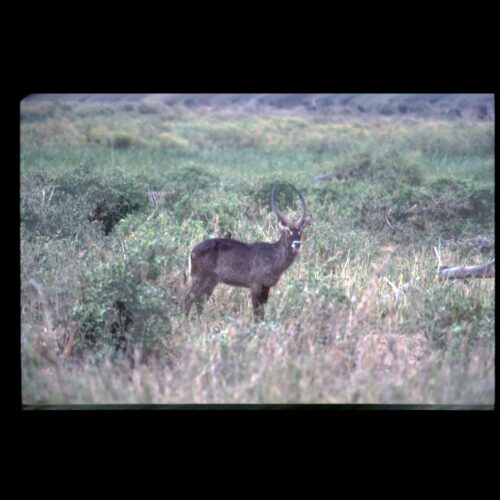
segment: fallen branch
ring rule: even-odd
[[[393,207],[390,207],[387,211],[385,220],[389,227],[393,229],[395,229],[397,228],[393,226],[389,220],[390,215],[393,209]]]
[[[320,173],[315,176],[314,180],[319,181],[327,181],[332,180],[333,177],[333,173]]]
[[[441,265],[439,268],[439,280],[456,279],[481,278],[491,278],[495,277],[495,268],[494,270],[495,258],[493,260],[485,264],[469,266],[445,266]]]
[[[435,253],[438,260],[438,275],[440,280],[457,279],[480,278],[491,278],[495,277],[495,269],[494,271],[495,258],[488,263],[470,266],[443,265],[440,251],[435,246],[434,248]]]

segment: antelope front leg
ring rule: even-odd
[[[259,321],[264,319],[264,314],[263,305],[267,302],[269,293],[269,287],[259,285],[251,288],[252,301],[254,316],[254,321]]]
[[[262,286],[261,291],[261,303],[264,304],[267,302],[269,294],[270,288],[271,287]]]

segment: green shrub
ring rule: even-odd
[[[142,114],[154,114],[158,113],[158,109],[155,107],[145,102],[141,102],[137,107],[137,110]]]
[[[165,195],[164,201],[165,207],[173,213],[179,219],[190,217],[197,208],[202,210],[211,195],[220,183],[220,178],[212,174],[199,166],[189,165],[178,169],[169,171],[162,177],[162,181],[156,189],[164,191]]]
[[[113,148],[121,150],[125,150],[134,147],[143,147],[146,143],[143,139],[134,134],[122,131],[114,131],[105,126],[99,125],[100,126],[87,127],[85,130],[85,137],[88,144],[96,144],[104,146],[108,148]]]
[[[27,238],[33,238],[39,236],[50,236],[58,238],[71,237],[87,232],[93,233],[91,222],[89,217],[92,211],[93,205],[88,188],[80,191],[80,195],[76,196],[76,188],[74,194],[65,190],[55,179],[37,177],[29,178],[22,178],[21,184],[20,213],[21,223],[25,226]]]
[[[469,218],[479,222],[492,219],[494,207],[494,190],[492,186],[483,187],[469,180],[464,180],[444,178],[440,178],[430,183],[428,187],[428,195],[434,201],[434,205],[428,209],[428,214],[434,218],[443,219],[453,216],[465,219]]]
[[[30,234],[34,236],[49,235],[57,237],[73,237],[83,232],[91,230],[92,223],[97,223],[105,234],[109,234],[118,221],[128,214],[144,207],[147,202],[148,185],[138,178],[124,177],[105,179],[91,173],[88,166],[81,166],[70,171],[65,175],[57,177],[40,176],[23,177],[21,184],[21,220]]]
[[[131,214],[117,226],[113,256],[111,261],[97,264],[92,260],[82,263],[83,271],[81,278],[81,301],[73,310],[73,318],[78,325],[74,354],[91,353],[99,358],[120,351],[130,355],[138,348],[146,356],[160,354],[171,329],[170,316],[177,313],[182,298],[179,287],[185,265],[185,250],[178,251],[179,244],[185,244],[184,238],[189,237],[189,231],[184,230],[166,213],[160,213],[157,218],[146,218]]]
[[[40,106],[30,107],[25,107],[21,106],[20,119],[22,123],[34,123],[43,122],[50,119],[54,117],[54,107],[49,105],[44,105]]]
[[[422,176],[421,167],[410,157],[405,156],[395,149],[383,150],[379,152],[358,152],[350,155],[335,168],[335,177],[339,180],[354,181],[365,180],[374,183],[390,183],[395,184],[405,183],[413,186],[420,185],[422,181]]]
[[[385,104],[379,108],[379,113],[385,116],[391,116],[394,114],[395,110],[394,106],[390,104]]]
[[[455,238],[466,234],[470,231],[478,233],[490,230],[493,224],[494,204],[494,187],[481,186],[474,182],[446,178],[433,181],[426,185],[413,187],[407,184],[381,186],[378,190],[361,188],[357,190],[359,197],[356,206],[352,207],[352,214],[360,225],[368,229],[392,233],[396,240],[412,240],[421,239],[425,234],[435,238]]]
[[[142,189],[133,182],[122,181],[113,186],[106,187],[93,194],[94,205],[91,215],[91,220],[96,221],[100,224],[105,234],[109,234],[117,223],[128,214],[137,211],[146,204],[146,185]]]
[[[322,184],[317,187],[311,188],[309,198],[310,201],[312,196],[317,202],[320,206],[327,206],[332,204],[338,201],[339,197],[339,193],[342,189],[338,182],[334,182],[327,184]]]
[[[198,191],[203,191],[214,187],[219,184],[220,180],[219,178],[200,166],[191,165],[168,172],[166,179],[165,187],[175,186],[176,189],[187,191],[191,193]]]
[[[127,149],[134,143],[133,139],[130,135],[123,133],[118,133],[114,135],[113,140],[113,146],[117,148],[118,149]]]
[[[126,260],[116,260],[93,267],[86,272],[83,281],[81,302],[73,309],[73,319],[77,324],[73,354],[78,355],[89,353],[98,360],[120,351],[131,357],[138,348],[144,357],[160,354],[166,337],[171,331],[168,291],[149,282],[146,278],[151,275],[154,258],[145,260],[137,254]]]
[[[418,320],[419,326],[437,348],[448,350],[450,355],[455,355],[465,348],[473,348],[480,342],[491,341],[494,337],[494,294],[490,297],[484,297],[481,301],[473,300],[465,294],[467,285],[462,282],[441,283],[431,292],[425,295],[424,304]]]
[[[431,123],[429,124],[421,124],[408,130],[407,133],[401,136],[408,147],[428,155],[445,156],[472,156],[487,157],[494,154],[494,128],[493,124],[450,123]]]
[[[157,137],[158,140],[162,146],[170,148],[180,148],[185,149],[189,148],[189,141],[184,138],[167,131],[163,131],[158,134]]]

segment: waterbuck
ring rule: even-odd
[[[251,293],[254,316],[255,321],[264,318],[263,306],[268,300],[270,288],[276,284],[285,270],[292,264],[300,251],[302,230],[311,223],[311,218],[306,216],[306,204],[300,192],[293,186],[300,199],[302,207],[302,215],[299,221],[295,224],[290,223],[276,205],[274,185],[271,197],[271,205],[282,228],[281,238],[274,243],[258,242],[249,244],[232,239],[222,238],[207,239],[194,247],[191,251],[189,258],[189,270],[192,280],[192,287],[185,300],[185,315],[188,317],[192,304],[196,304],[198,314],[201,314],[205,301],[210,297],[218,282],[233,286],[249,288]]]

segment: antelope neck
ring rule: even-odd
[[[287,269],[291,265],[295,259],[297,255],[297,253],[292,252],[287,245],[285,232],[282,232],[281,238],[275,243],[279,249],[278,256],[279,254],[279,267],[283,269]]]

